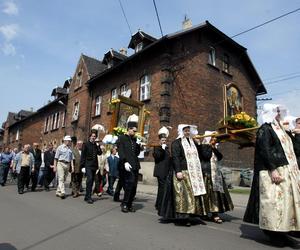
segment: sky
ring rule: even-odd
[[[51,91],[57,86],[62,86],[65,80],[73,76],[81,53],[102,60],[104,54],[111,48],[118,49],[128,46],[132,34],[139,29],[159,39],[161,35],[152,0],[120,0],[124,8],[130,28],[127,25],[120,6],[119,0],[87,0],[83,1],[73,0],[0,0],[0,124],[5,121],[9,111],[16,112],[22,109],[29,110],[36,110],[46,104],[51,98]],[[258,73],[265,84],[268,94],[258,98],[272,98],[272,101],[258,101],[258,107],[267,102],[285,104],[292,115],[300,117],[300,34],[299,30],[300,16],[300,10],[294,13],[234,38],[236,42],[247,48],[250,57]],[[249,1],[231,0],[213,0],[209,1],[189,0],[156,0],[157,7],[164,36],[182,29],[182,22],[185,16],[191,19],[193,26],[202,23],[206,20],[230,37],[279,16],[299,8],[300,4],[299,0],[253,0]]]

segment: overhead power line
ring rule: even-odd
[[[274,80],[279,78],[288,77],[295,75],[296,75],[300,74],[300,71],[295,72],[282,75],[270,77],[262,80],[265,82],[265,83],[271,80]]]
[[[263,23],[246,30],[230,37],[231,38],[233,38],[237,36],[241,35],[258,28],[263,26],[269,23],[273,22],[286,16],[294,13],[300,10],[300,8],[298,8],[294,10],[277,17]]]
[[[121,1],[122,0],[118,0],[121,8],[122,10],[122,12],[126,21],[128,27],[130,32],[130,36],[132,36],[132,34],[133,34],[130,26],[127,18],[122,4]]]
[[[160,30],[161,34],[162,37],[163,35],[163,33],[160,20],[156,5],[155,0],[153,0],[153,2],[156,14],[159,25]]]
[[[294,76],[288,77],[272,81],[267,82],[263,83],[269,86],[270,85],[284,81],[291,80],[292,79],[299,78],[300,76],[300,75],[296,75]]]

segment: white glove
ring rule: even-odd
[[[82,173],[86,173],[86,169],[84,168],[82,168],[81,171]]]
[[[162,144],[161,146],[163,150],[165,150],[167,146],[167,144]]]
[[[125,162],[124,166],[126,171],[130,172],[132,168],[132,166],[127,162]]]

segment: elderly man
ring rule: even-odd
[[[7,178],[9,170],[9,169],[11,166],[14,154],[11,152],[9,147],[5,147],[4,152],[0,154],[0,184],[1,186],[5,186],[5,185]]]
[[[31,151],[32,155],[33,154],[35,162],[35,171],[31,173],[31,175],[30,177],[32,181],[31,191],[33,191],[33,193],[36,189],[36,185],[37,187],[39,173],[42,162],[42,153],[40,149],[39,148],[39,144],[37,143],[33,143],[33,149]]]
[[[63,140],[64,142],[57,149],[55,155],[54,165],[54,169],[55,173],[57,170],[58,184],[56,194],[56,196],[60,197],[61,199],[65,199],[65,182],[68,175],[69,170],[71,167],[71,172],[74,172],[74,166],[73,162],[74,158],[74,155],[71,149],[71,137],[68,135],[66,135]]]
[[[73,144],[72,151],[74,155],[74,171],[75,172],[71,173],[71,180],[72,192],[73,198],[75,198],[79,196],[80,190],[83,174],[81,170],[80,163],[80,158],[82,145],[82,141],[77,141],[77,139],[76,137],[72,137],[72,142]]]
[[[30,144],[25,144],[23,150],[18,153],[15,158],[14,162],[13,171],[16,171],[18,175],[18,193],[23,195],[24,191],[24,187],[28,180],[30,176],[30,173],[35,172],[34,165],[34,157],[32,153],[30,151]]]
[[[45,191],[50,191],[49,186],[55,176],[54,167],[54,161],[55,153],[52,142],[48,144],[48,148],[44,153],[44,175],[44,181],[43,179]]]

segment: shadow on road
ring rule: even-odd
[[[0,250],[16,250],[18,249],[9,243],[0,243]]]
[[[241,236],[239,237],[246,239],[253,240],[261,244],[268,246],[277,247],[272,244],[272,243],[264,234],[263,232],[258,226],[246,224],[241,224],[240,228],[241,232]],[[293,249],[300,249],[300,245],[299,244],[300,242],[294,239],[290,238],[289,248],[290,247]]]

